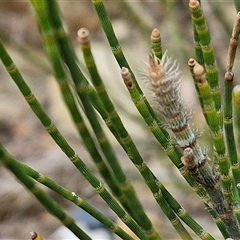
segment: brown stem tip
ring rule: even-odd
[[[128,68],[122,67],[121,72],[122,77],[124,81],[124,82],[128,89],[132,89],[134,86],[131,76],[130,72],[129,72]]]
[[[84,28],[80,28],[77,33],[77,38],[79,42],[81,45],[85,45],[89,43],[89,34],[90,36],[88,29]]]
[[[31,231],[30,234],[30,236],[32,240],[36,239],[37,235],[37,233],[33,231]]]
[[[158,38],[159,40],[160,37],[160,33],[158,29],[156,28],[154,28],[151,34],[151,38],[155,39]]]
[[[188,60],[188,66],[192,68],[194,67],[196,62],[195,59],[191,58]]]
[[[225,74],[225,81],[230,82],[232,82],[234,77],[234,73],[230,71],[227,71]]]
[[[189,2],[189,6],[191,9],[195,9],[199,7],[200,6],[199,1],[195,0],[190,0]]]

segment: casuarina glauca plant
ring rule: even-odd
[[[55,142],[94,190],[129,230],[125,229],[78,194],[62,186],[52,179],[18,160],[7,151],[3,144],[0,145],[0,158],[2,165],[11,171],[15,176],[36,198],[47,210],[58,219],[80,239],[91,239],[90,233],[84,231],[68,213],[43,189],[38,185],[43,184],[64,198],[86,211],[122,239],[165,239],[164,226],[159,230],[146,212],[141,201],[141,196],[134,188],[119,158],[105,132],[104,123],[110,131],[142,177],[158,206],[175,229],[178,239],[194,239],[198,237],[205,240],[216,239],[197,222],[168,190],[143,157],[124,125],[118,113],[98,70],[91,48],[88,29],[82,28],[78,31],[78,38],[89,77],[86,77],[67,33],[56,0],[31,0],[45,50],[52,68],[52,72],[59,86],[60,91],[81,139],[100,175],[93,172],[67,141],[48,115],[28,85],[1,40],[0,43],[0,59],[32,110]],[[238,13],[233,29],[226,58],[226,74],[222,77],[218,69],[210,33],[200,2],[196,0],[190,0],[188,4],[192,25],[194,41],[190,47],[195,48],[195,57],[189,56],[188,67],[192,76],[199,102],[209,130],[213,151],[206,150],[200,143],[201,134],[191,126],[192,113],[182,99],[181,83],[184,75],[180,70],[180,66],[173,53],[162,49],[160,32],[153,25],[150,37],[151,53],[148,58],[148,69],[145,73],[146,83],[155,100],[153,108],[144,94],[130,65],[125,57],[102,0],[97,0],[92,2],[113,54],[119,66],[119,72],[136,108],[161,147],[189,185],[201,199],[224,239],[240,239],[240,169],[238,151],[240,140],[240,85],[234,86],[233,80],[234,76],[233,68],[240,30],[240,17]],[[131,17],[140,23],[140,27],[149,30],[149,26],[139,16],[126,2],[122,1],[122,7],[131,13]],[[30,235],[32,239],[41,239],[41,232],[37,233],[33,230]],[[220,89],[220,79],[224,79],[223,89]],[[236,9],[240,11],[240,4],[235,0]]]

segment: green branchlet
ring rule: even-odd
[[[164,116],[166,123],[159,119],[143,93],[133,72],[124,55],[102,0],[93,0],[92,2],[115,58],[119,65],[122,77],[133,102],[152,133],[173,163],[179,170],[188,183],[197,193],[201,198],[224,238],[240,239],[240,164],[237,149],[240,145],[240,87],[233,84],[233,68],[240,30],[240,18],[238,13],[235,23],[229,45],[224,86],[224,99],[221,99],[220,92],[218,71],[209,29],[199,1],[195,0],[189,0],[189,9],[192,20],[196,59],[191,58],[188,63],[194,82],[204,117],[208,126],[213,144],[213,157],[202,148],[198,142],[199,134],[191,127],[190,122],[191,115],[182,100],[180,84],[182,77],[177,61],[168,56],[167,52],[163,53],[160,32],[156,29],[152,30],[150,42],[152,54],[149,56],[148,83],[158,105],[158,111]],[[73,47],[63,26],[62,18],[56,1],[43,1],[31,0],[41,32],[45,50],[52,66],[54,76],[58,83],[64,100],[79,133],[85,145],[102,176],[105,182],[110,188],[114,196],[112,196],[104,185],[90,170],[65,139],[46,113],[34,95],[1,42],[0,43],[0,59],[27,102],[55,142],[64,152],[69,159],[107,204],[139,239],[161,240],[162,238],[145,212],[131,184],[121,166],[119,160],[102,128],[101,119],[106,124],[139,172],[150,190],[157,203],[182,239],[194,239],[184,226],[183,221],[196,235],[205,240],[215,239],[199,225],[168,191],[149,168],[122,122],[109,96],[96,66],[92,52],[87,29],[79,29],[78,36],[85,62],[91,78],[91,83],[85,76],[80,67]],[[126,232],[80,197],[28,166],[21,163],[15,159],[0,144],[0,160],[39,201],[80,239],[90,239],[88,235],[77,226],[72,218],[65,213],[58,204],[39,188],[33,179],[43,184],[88,212],[123,239],[133,239]],[[129,8],[136,19],[141,19],[134,8]],[[141,21],[141,27],[148,30],[148,25]],[[83,112],[90,123],[90,128],[85,122]],[[41,239],[39,235],[33,232],[32,236]],[[239,5],[238,1],[234,1],[237,9]],[[97,117],[98,112],[103,119]],[[123,1],[123,6],[128,6]],[[94,138],[90,133],[94,132]]]

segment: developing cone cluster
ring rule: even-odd
[[[190,115],[184,107],[182,103],[180,88],[181,80],[182,80],[181,73],[179,69],[179,65],[176,60],[174,61],[168,56],[166,51],[160,61],[152,55],[149,56],[149,77],[150,87],[153,93],[154,93],[155,99],[158,104],[158,109],[163,115],[167,121],[167,127],[171,129],[175,136],[176,140],[180,147],[184,149],[188,147],[195,147],[196,143],[196,137],[189,125]],[[201,157],[204,158],[204,156]]]
[[[180,87],[182,78],[177,61],[168,56],[166,51],[160,60],[153,55],[149,55],[149,79],[150,87],[158,104],[158,109],[165,118],[167,123],[166,126],[173,132],[176,142],[183,150],[182,162],[190,172],[196,181],[212,189],[217,184],[217,179],[207,161],[207,157],[197,142],[197,134],[193,132],[189,124],[189,121],[191,117],[189,112],[184,107],[181,96],[181,91]]]

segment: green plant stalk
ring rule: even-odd
[[[189,7],[194,26],[196,30],[195,35],[197,32],[198,36],[200,45],[202,50],[207,79],[211,88],[212,96],[215,103],[216,110],[220,115],[221,107],[221,100],[219,87],[218,80],[218,70],[216,64],[215,58],[212,45],[211,43],[211,39],[208,27],[207,27],[205,18],[202,11],[200,4],[197,0],[190,0],[189,3]],[[200,55],[197,60],[199,61],[200,59]],[[199,63],[202,64],[201,60]],[[196,35],[195,38],[196,40]]]
[[[115,34],[110,20],[108,16],[102,0],[92,0],[93,4],[98,15],[99,20],[101,24],[105,34],[107,38],[113,54],[120,68],[124,67],[128,68],[132,75],[133,80],[139,92],[143,93],[140,87],[139,86],[134,74],[129,65],[123,53],[120,45],[117,39]],[[160,120],[156,115],[151,107],[147,101],[147,105],[151,114],[158,124],[160,125],[162,124]],[[163,130],[167,137],[168,134],[166,130]]]
[[[143,223],[143,228],[146,232],[151,232],[152,228],[152,225],[150,221],[147,217],[142,208],[135,195],[133,188],[131,184],[127,179],[112,150],[106,140],[107,139],[103,140],[104,138],[101,128],[99,124],[93,123],[95,127],[95,131],[96,135],[101,136],[100,142],[100,146],[102,146],[103,151],[110,165],[113,170],[116,177],[119,181],[121,189],[124,194],[125,195],[121,195],[120,201],[127,210],[134,218],[138,220],[139,223]],[[94,121],[94,117],[93,114],[88,114],[92,116],[92,122]],[[91,108],[87,107],[85,108],[89,113],[90,109]],[[98,104],[98,109],[101,108],[102,104]],[[111,179],[110,178],[107,182],[111,181]],[[158,234],[156,233],[155,233],[156,236]],[[153,234],[152,234],[153,237],[155,235]],[[146,226],[144,226],[145,223]],[[127,200],[130,199],[132,200]]]
[[[233,130],[232,109],[232,101],[233,81],[233,73],[228,71],[225,75],[225,82],[224,103],[224,127],[226,139],[227,146],[228,150],[229,158],[231,165],[232,171],[234,178],[235,181],[232,181],[233,187],[234,189],[236,185],[240,180],[240,167],[238,159],[236,147],[234,134]],[[239,201],[239,196],[238,199],[235,199]]]
[[[230,238],[229,234],[224,223],[221,219],[218,214],[215,210],[212,209],[214,208],[209,208],[209,206],[205,205],[212,218],[215,222],[219,229],[221,233],[224,238],[225,239]]]
[[[236,126],[236,138],[237,144],[239,149],[240,147],[240,85],[236,85],[233,89],[233,106],[234,118],[233,118],[235,126]],[[238,184],[239,184],[239,182],[235,182]]]
[[[159,30],[155,28],[156,29],[152,30],[151,36],[150,40],[151,38],[151,48],[154,55],[160,60],[161,60],[163,54],[162,53],[162,49],[161,36]]]
[[[189,228],[193,230],[194,233],[202,239],[205,240],[214,240],[214,238],[199,225],[189,214],[174,198],[168,191],[161,182],[158,182],[158,184],[164,196],[167,200],[169,204],[174,211],[179,217],[179,218],[183,220]]]
[[[70,112],[74,122],[83,141],[98,169],[101,175],[119,201],[120,201],[123,206],[127,207],[127,202],[123,195],[118,183],[116,179],[106,165],[101,156],[84,122],[80,112],[76,105],[75,99],[72,93],[68,83],[66,74],[61,61],[59,52],[58,47],[56,44],[56,36],[53,29],[51,27],[50,21],[46,7],[46,6],[38,4],[33,4],[37,14],[39,24],[43,38],[45,48],[53,68],[54,74],[57,81],[61,90],[62,96]]]
[[[193,33],[194,37],[192,38],[194,39],[195,53],[196,59],[199,64],[204,65],[204,61],[203,52],[201,46],[200,41],[196,28],[195,24],[194,26],[194,22],[192,19]]]
[[[212,96],[209,84],[206,78],[204,68],[193,59],[191,58],[188,63],[193,78],[198,95],[199,101],[200,101],[204,117],[209,127],[211,135],[212,136],[214,145],[219,158],[226,156],[226,151],[224,139],[223,134],[223,129],[219,122],[218,114],[217,114],[214,102]],[[229,170],[227,168],[224,174]]]
[[[32,93],[30,89],[22,77],[16,66],[6,51],[1,41],[0,43],[0,57],[2,61],[8,72],[16,84],[30,106],[33,111],[37,116],[47,131],[51,136],[56,143],[63,151],[69,159],[83,175],[85,178],[92,186],[95,190],[109,206],[129,228],[139,237],[143,239],[148,239],[139,227],[135,222],[121,207],[105,188],[102,184],[91,172],[80,158],[67,142],[47,115],[36,98]]]
[[[111,147],[103,133],[100,124],[96,120],[95,113],[90,103],[89,99],[87,95],[86,87],[87,83],[86,80],[79,69],[70,53],[73,52],[69,42],[65,34],[59,41],[60,48],[71,73],[77,89],[77,91],[85,109],[86,114],[91,123],[96,135],[98,138],[103,151],[109,163],[117,176],[117,178],[121,180],[121,185],[123,190],[128,193],[128,197],[130,194],[132,198],[134,197],[134,193],[131,184],[127,181],[124,173],[121,169]],[[151,239],[161,238],[157,233],[152,227],[152,225],[150,221],[143,212],[140,208],[132,215],[135,216],[140,214],[145,216],[141,221],[142,225],[146,228],[144,229]],[[60,19],[57,15],[57,11],[56,13],[51,15],[56,17],[54,19],[56,31],[57,33],[60,30],[62,34],[64,31],[61,24]],[[54,2],[52,1],[51,9],[57,10],[53,8]],[[130,213],[135,210],[128,207]],[[136,204],[136,208],[138,206],[140,207],[140,204]],[[139,215],[136,219],[140,220]],[[129,201],[134,200],[134,199],[129,199]]]
[[[209,199],[205,191],[201,186],[197,184],[193,178],[191,177],[189,173],[184,170],[185,169],[181,161],[181,158],[182,154],[180,151],[180,149],[175,146],[170,140],[170,134],[166,137],[161,128],[152,117],[147,106],[146,105],[146,98],[141,95],[138,91],[133,82],[129,70],[123,67],[122,72],[122,76],[124,80],[126,86],[129,92],[133,102],[149,128],[155,137],[162,146],[164,150],[173,163],[179,170],[183,176],[187,181],[192,188],[193,186],[195,190],[202,199],[208,204],[209,204]]]
[[[154,195],[157,201],[160,206],[164,206],[163,208],[168,217],[169,217],[170,221],[174,222],[174,226],[177,231],[184,239],[188,239],[190,236],[184,228],[181,223],[176,217],[172,210],[167,208],[169,207],[165,200],[159,192],[159,189],[154,180],[153,175],[149,168],[146,166],[138,152],[130,137],[126,136],[124,132],[118,132],[124,135],[119,136],[124,140],[123,144],[125,145],[125,149],[129,149],[131,150],[130,154],[130,158],[138,169],[144,178],[147,184],[150,188]],[[78,91],[80,97],[82,101],[86,101],[89,104],[89,101],[87,101],[87,95],[86,97],[81,96],[81,94],[84,94],[84,84],[79,84],[79,79],[81,79],[81,75],[80,71],[77,67],[75,62],[71,55],[72,50],[66,38],[60,38],[59,41],[63,55],[65,61],[68,66]],[[148,233],[150,237],[152,233]],[[61,26],[58,25],[57,29]]]
[[[119,125],[123,126],[121,120],[118,115],[107,93],[103,82],[99,74],[92,54],[91,49],[89,38],[89,33],[87,29],[80,29],[78,32],[78,37],[84,57],[85,63],[91,76],[92,82],[106,111],[107,111],[108,115],[107,117],[111,119],[113,126]],[[150,221],[146,215],[141,204],[138,199],[134,190],[132,186],[125,175],[121,167],[113,169],[113,170],[118,180],[127,199],[131,199],[129,203],[131,211],[135,216],[138,222],[146,232],[151,232],[153,227]],[[104,119],[106,123],[108,119]],[[103,114],[100,115],[104,118]],[[118,129],[117,130],[118,133]]]
[[[128,153],[135,166],[137,167],[153,194],[157,202],[161,207],[164,212],[167,216],[179,234],[184,239],[191,239],[190,235],[188,233],[184,228],[181,223],[170,208],[162,195],[159,191],[159,189],[155,182],[155,180],[152,173],[148,167],[147,167],[139,153],[136,147],[132,141],[128,133],[121,128],[121,131],[117,132],[120,134],[120,138],[122,139],[122,144],[124,145],[124,149],[128,149],[132,150]],[[119,124],[115,124],[114,126],[119,126]]]
[[[179,234],[181,236],[185,239],[191,238],[188,232],[187,232],[166,202],[161,193],[159,193],[159,189],[156,183],[152,173],[148,167],[147,167],[139,153],[136,147],[133,143],[129,135],[126,135],[126,132],[119,132],[120,136],[124,141],[122,142],[125,146],[125,150],[126,148],[132,151],[128,153],[135,166],[136,166],[145,180],[145,181],[149,187],[157,201],[160,206],[163,206],[162,209],[173,224],[173,225]],[[78,82],[81,77],[80,71],[77,67],[75,62],[70,53],[72,52],[71,48],[65,38],[58,41],[63,40],[66,41],[59,42],[62,48],[64,58],[68,66],[71,73],[76,86],[80,97],[82,101],[86,101],[89,105],[89,101],[87,101],[87,95],[84,99],[80,94],[84,93],[84,86]],[[151,235],[151,233],[148,234]]]
[[[45,208],[46,210],[60,220],[62,223],[64,225],[75,234],[78,238],[83,239],[91,239],[84,231],[77,226],[73,218],[70,216],[64,211],[62,209],[52,198],[34,183],[24,172],[20,166],[20,169],[18,164],[16,164],[16,160],[10,155],[4,147],[0,144],[0,160],[15,176],[35,197]]]
[[[154,120],[151,116],[146,105],[144,103],[144,99],[137,90],[130,76],[130,72],[125,68],[123,68],[122,71],[123,78],[129,92],[133,101],[139,112],[142,116],[152,132],[156,138],[160,143],[164,140],[163,144],[167,143],[167,139],[164,139],[164,135],[162,134],[161,130]],[[181,162],[180,159],[180,155],[181,157],[179,150],[177,150],[177,148],[172,145],[172,147],[168,146],[168,148],[164,149],[168,156],[179,169],[179,170],[183,167]],[[189,184],[193,186],[195,182],[191,177],[189,179],[189,173],[185,172],[183,175],[189,183]],[[202,188],[198,188],[200,189],[196,191],[203,199],[207,198],[207,196],[203,196],[204,192],[205,191],[201,192]],[[200,230],[193,227],[193,231],[198,235],[200,234]],[[175,213],[180,212],[180,208],[179,211],[175,208]],[[166,197],[167,202],[168,201],[168,197]],[[158,186],[161,186],[160,182]],[[162,191],[163,193],[163,189],[161,189]],[[173,197],[171,200],[172,201]]]
[[[72,202],[79,207],[91,215],[108,228],[120,237],[124,239],[132,239],[132,238],[110,219],[104,215],[86,201],[72,192],[65,188],[46,176],[38,172],[29,166],[20,162],[15,159],[14,164],[18,167],[16,168],[21,168],[23,172],[40,183],[46,186],[66,199]]]
[[[223,189],[225,197],[228,197],[229,191],[232,187],[232,183],[234,180],[230,172],[230,163],[228,158],[226,154],[226,151],[222,127],[219,124],[218,118],[212,97],[209,85],[206,79],[204,68],[193,59],[189,59],[189,64],[192,68],[193,77],[195,84],[198,89],[198,94],[199,98],[202,103],[202,108],[206,121],[208,124],[213,141],[215,149],[217,154],[216,159],[217,157],[217,164],[214,170],[216,172],[220,171],[222,177]]]

